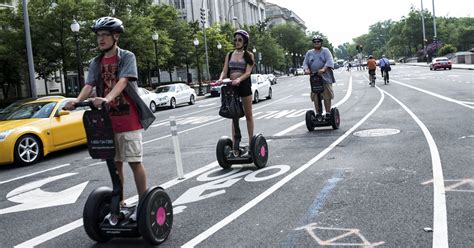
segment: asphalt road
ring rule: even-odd
[[[390,84],[384,86],[377,74],[377,87],[368,87],[367,71],[336,71],[335,98],[333,102],[340,110],[342,124],[337,131],[327,126],[308,133],[304,121],[306,110],[312,107],[309,97],[308,76],[280,78],[273,88],[273,98],[254,104],[255,132],[264,134],[268,141],[270,157],[266,168],[258,170],[253,164],[235,166],[224,171],[217,165],[215,152],[217,141],[223,135],[230,135],[231,122],[218,116],[219,98],[208,98],[198,101],[194,105],[156,112],[157,120],[144,134],[144,162],[148,176],[148,185],[163,185],[172,199],[175,213],[172,233],[162,247],[194,246],[203,247],[312,247],[320,246],[443,247],[474,247],[474,77],[471,70],[431,71],[427,68],[398,65],[392,67]],[[82,226],[82,210],[88,195],[95,187],[111,185],[105,163],[89,158],[86,146],[53,154],[34,166],[22,167],[13,165],[0,167],[0,219],[2,247],[23,246],[52,247],[147,247],[143,239],[115,239],[105,244],[97,244],[88,238]],[[176,116],[185,178],[178,180],[169,122],[169,116]],[[137,199],[131,171],[126,169],[125,193],[129,203]],[[243,142],[248,143],[245,123],[242,119]]]

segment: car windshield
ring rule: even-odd
[[[17,108],[5,117],[5,120],[17,120],[21,119],[40,118],[48,118],[51,114],[52,110],[53,110],[57,103],[55,102],[34,102],[36,103],[25,104]]]
[[[7,116],[17,108],[23,104],[29,101],[35,100],[32,98],[28,98],[30,99],[25,99],[19,100],[9,105],[5,108],[1,110],[0,111],[0,120],[4,120]]]
[[[437,59],[438,62],[443,61],[448,61],[448,59],[446,58],[440,58],[442,59]]]
[[[164,87],[159,87],[156,91],[156,93],[174,92],[175,90],[175,86],[162,86]]]

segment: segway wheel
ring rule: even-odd
[[[268,146],[265,138],[262,134],[258,134],[254,136],[250,145],[250,148],[252,159],[255,165],[259,168],[263,168],[266,166],[268,158]]]
[[[110,206],[112,195],[112,189],[108,187],[99,187],[92,192],[89,196],[86,202],[83,212],[83,225],[86,232],[89,237],[93,240],[100,243],[109,241],[112,238],[101,235],[100,226],[104,219],[106,215],[110,213]]]
[[[173,221],[173,214],[172,201],[166,192],[161,187],[157,187],[147,193],[145,200],[140,203],[138,217],[138,225],[139,231],[143,238],[152,245],[156,245],[160,244],[166,240],[171,232]]]
[[[333,128],[334,129],[338,129],[340,125],[340,117],[339,112],[337,108],[332,108],[331,111],[331,124]]]
[[[313,110],[308,110],[306,113],[306,119],[305,117],[306,122],[306,126],[308,130],[308,131],[312,131],[314,130],[313,121],[316,117],[315,118],[315,114]]]
[[[231,167],[232,164],[227,160],[228,155],[232,152],[232,140],[228,137],[224,136],[219,139],[219,140],[216,147],[216,154],[217,160],[219,164],[223,169],[227,169]]]

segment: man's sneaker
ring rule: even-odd
[[[321,114],[317,113],[315,117],[315,119],[319,121],[323,119]]]
[[[330,120],[331,118],[331,114],[330,113],[326,113],[325,118],[326,120]]]

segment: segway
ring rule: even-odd
[[[319,74],[311,74],[310,79],[311,91],[316,95],[319,105],[317,110],[316,108],[317,114],[312,110],[307,110],[305,118],[306,122],[306,126],[309,131],[313,131],[315,127],[330,126],[334,129],[338,129],[340,124],[340,118],[338,109],[335,107],[331,108],[329,120],[322,115],[323,111],[322,109],[323,103],[322,93],[324,92],[324,88],[322,78]]]
[[[257,168],[263,168],[266,166],[268,158],[268,146],[265,137],[261,134],[254,135],[249,146],[240,146],[241,139],[242,137],[239,123],[239,119],[244,115],[240,98],[237,93],[237,87],[231,85],[232,80],[228,79],[223,81],[224,85],[221,89],[221,100],[223,105],[219,114],[224,117],[232,119],[235,133],[234,136],[235,144],[230,137],[224,136],[219,139],[216,148],[216,155],[219,165],[224,169],[230,168],[234,164],[243,164],[254,163]],[[240,108],[239,112],[231,109],[234,109],[228,105],[232,105],[236,108]],[[227,109],[226,114],[222,114],[222,109]],[[238,150],[237,154],[233,153]]]
[[[130,218],[137,206],[124,207],[120,207],[122,187],[114,162],[115,150],[114,134],[112,130],[111,122],[105,105],[100,109],[95,108],[91,102],[85,102],[74,105],[77,107],[90,107],[91,109],[84,112],[83,121],[86,133],[89,152],[92,158],[106,160],[107,167],[112,180],[113,188],[105,187],[96,188],[89,196],[86,202],[83,212],[83,222],[86,233],[93,240],[101,243],[106,242],[115,237],[138,237],[142,236],[146,241],[153,245],[157,245],[165,241],[170,233],[173,222],[173,214],[172,201],[163,188],[156,186],[149,188],[140,197],[137,211],[136,222]]]

